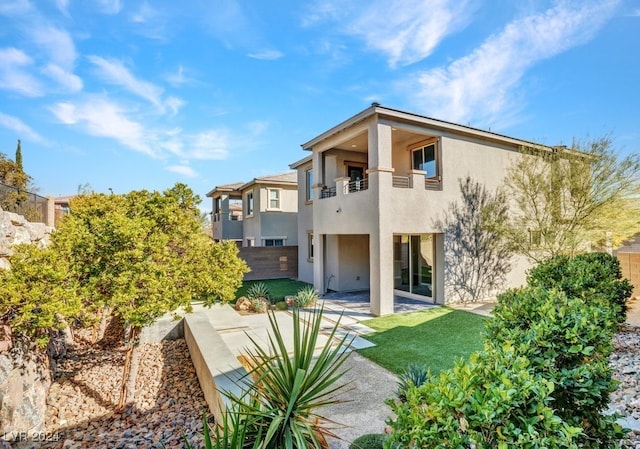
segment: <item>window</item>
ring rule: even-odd
[[[313,170],[308,168],[305,172],[305,186],[306,198],[305,198],[307,202],[311,202],[313,199]]]
[[[308,261],[313,261],[314,255],[313,234],[312,232],[308,232],[307,234],[307,238],[308,258],[307,256]]]
[[[431,143],[426,145],[421,145],[420,147],[412,149],[412,168],[415,170],[421,170],[426,172],[425,177],[428,178],[434,178],[439,176],[436,155],[436,143]]]
[[[284,239],[265,239],[264,242],[264,246],[270,247],[279,246],[277,247],[284,246]]]
[[[254,204],[253,201],[253,192],[249,192],[247,195],[246,206],[246,215],[249,216],[253,215]]]
[[[251,247],[255,246],[255,239],[253,238],[247,238],[246,241],[246,247]]]
[[[541,231],[537,230],[529,230],[529,235],[530,243],[532,246],[537,247],[541,246],[542,242],[542,235]]]
[[[269,204],[268,208],[271,209],[275,209],[279,210],[280,208],[280,194],[281,190],[279,189],[267,189],[268,191],[268,198]]]

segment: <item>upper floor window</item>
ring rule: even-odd
[[[281,208],[280,203],[280,198],[281,190],[279,189],[268,189],[268,199],[269,209],[279,209]]]
[[[426,172],[425,177],[428,178],[435,178],[439,176],[438,170],[437,157],[436,142],[420,146],[411,150],[412,154],[412,168],[415,170],[421,170]]]
[[[246,200],[246,215],[249,216],[253,216],[254,204],[253,192],[249,192],[247,195]]]
[[[305,172],[305,192],[306,196],[305,199],[307,202],[311,202],[313,198],[313,170],[308,168]]]

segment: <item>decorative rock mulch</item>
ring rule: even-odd
[[[638,428],[634,429],[621,447],[627,448],[640,449],[640,327],[626,326],[614,338],[615,349],[611,359],[611,363],[614,369],[614,378],[621,382],[611,397],[611,409],[634,423]]]
[[[55,442],[44,443],[44,448],[121,448],[126,449],[143,448],[184,448],[183,432],[194,447],[202,447],[202,410],[208,410],[202,393],[184,340],[163,341],[159,344],[145,344],[140,347],[141,357],[137,381],[137,392],[134,406],[121,412],[116,411],[119,394],[124,356],[124,351],[86,346],[73,347],[62,362],[49,394],[46,427],[48,436],[59,439]]]
[[[200,416],[206,405],[184,340],[142,345],[135,407],[116,413],[124,352],[120,349],[92,347],[79,345],[69,350],[65,359],[61,360],[49,396],[46,423],[47,436],[57,436],[59,440],[43,444],[43,448],[118,448],[122,449],[147,448],[184,448],[183,432],[195,447],[201,447],[202,421]],[[619,333],[615,340],[615,352],[611,359],[616,377],[621,383],[612,397],[611,409],[626,417],[640,421],[640,327],[627,327]],[[633,431],[623,443],[622,448],[640,449],[640,431]]]

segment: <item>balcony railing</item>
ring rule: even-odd
[[[368,189],[368,180],[369,179],[365,178],[360,180],[351,181],[346,184],[345,185],[345,194],[352,193]]]
[[[324,188],[320,190],[320,199],[330,198],[331,197],[335,197],[337,193],[336,191],[336,187],[327,187],[329,188]]]

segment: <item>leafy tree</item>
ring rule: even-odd
[[[445,251],[447,259],[459,261],[454,264],[448,264],[446,270],[446,286],[455,292],[462,301],[475,301],[490,296],[494,290],[504,283],[506,273],[510,270],[512,253],[503,231],[508,219],[508,209],[506,195],[500,190],[494,193],[489,192],[485,186],[469,178],[459,180],[461,201],[451,203],[443,219],[437,220],[435,225],[445,233]]]
[[[132,401],[138,360],[137,346],[142,328],[153,323],[164,314],[182,308],[188,311],[193,300],[202,300],[206,305],[218,300],[232,300],[246,270],[246,264],[237,257],[237,247],[232,243],[214,243],[200,231],[199,211],[197,207],[200,200],[186,185],[177,184],[164,192],[135,191],[122,195],[89,194],[76,197],[70,203],[71,210],[52,237],[53,246],[69,259],[72,275],[77,281],[79,295],[83,298],[88,312],[99,313],[108,310],[125,323],[125,340],[127,348],[120,401],[121,407]]]
[[[0,322],[7,323],[15,334],[24,335],[35,341],[42,348],[49,342],[49,330],[65,328],[66,324],[65,318],[75,317],[80,313],[81,303],[78,297],[74,294],[73,281],[67,274],[69,268],[66,261],[50,248],[41,248],[35,245],[25,244],[13,246],[14,254],[10,257],[11,269],[0,271]]]
[[[516,251],[537,262],[559,254],[572,255],[584,249],[590,244],[600,247],[617,246],[640,231],[640,181],[640,155],[632,154],[620,159],[616,153],[610,135],[592,140],[574,142],[571,148],[559,147],[552,149],[523,148],[524,157],[518,159],[509,169],[505,181],[510,198],[516,207],[517,213],[512,217],[506,233]]]
[[[16,152],[16,161],[11,160],[4,154],[0,152],[0,183],[4,184],[15,189],[3,189],[0,193],[0,207],[6,210],[19,212],[27,216],[29,211],[23,211],[21,205],[29,200],[28,193],[32,178],[25,173],[22,166],[22,156],[20,139],[18,141]]]

